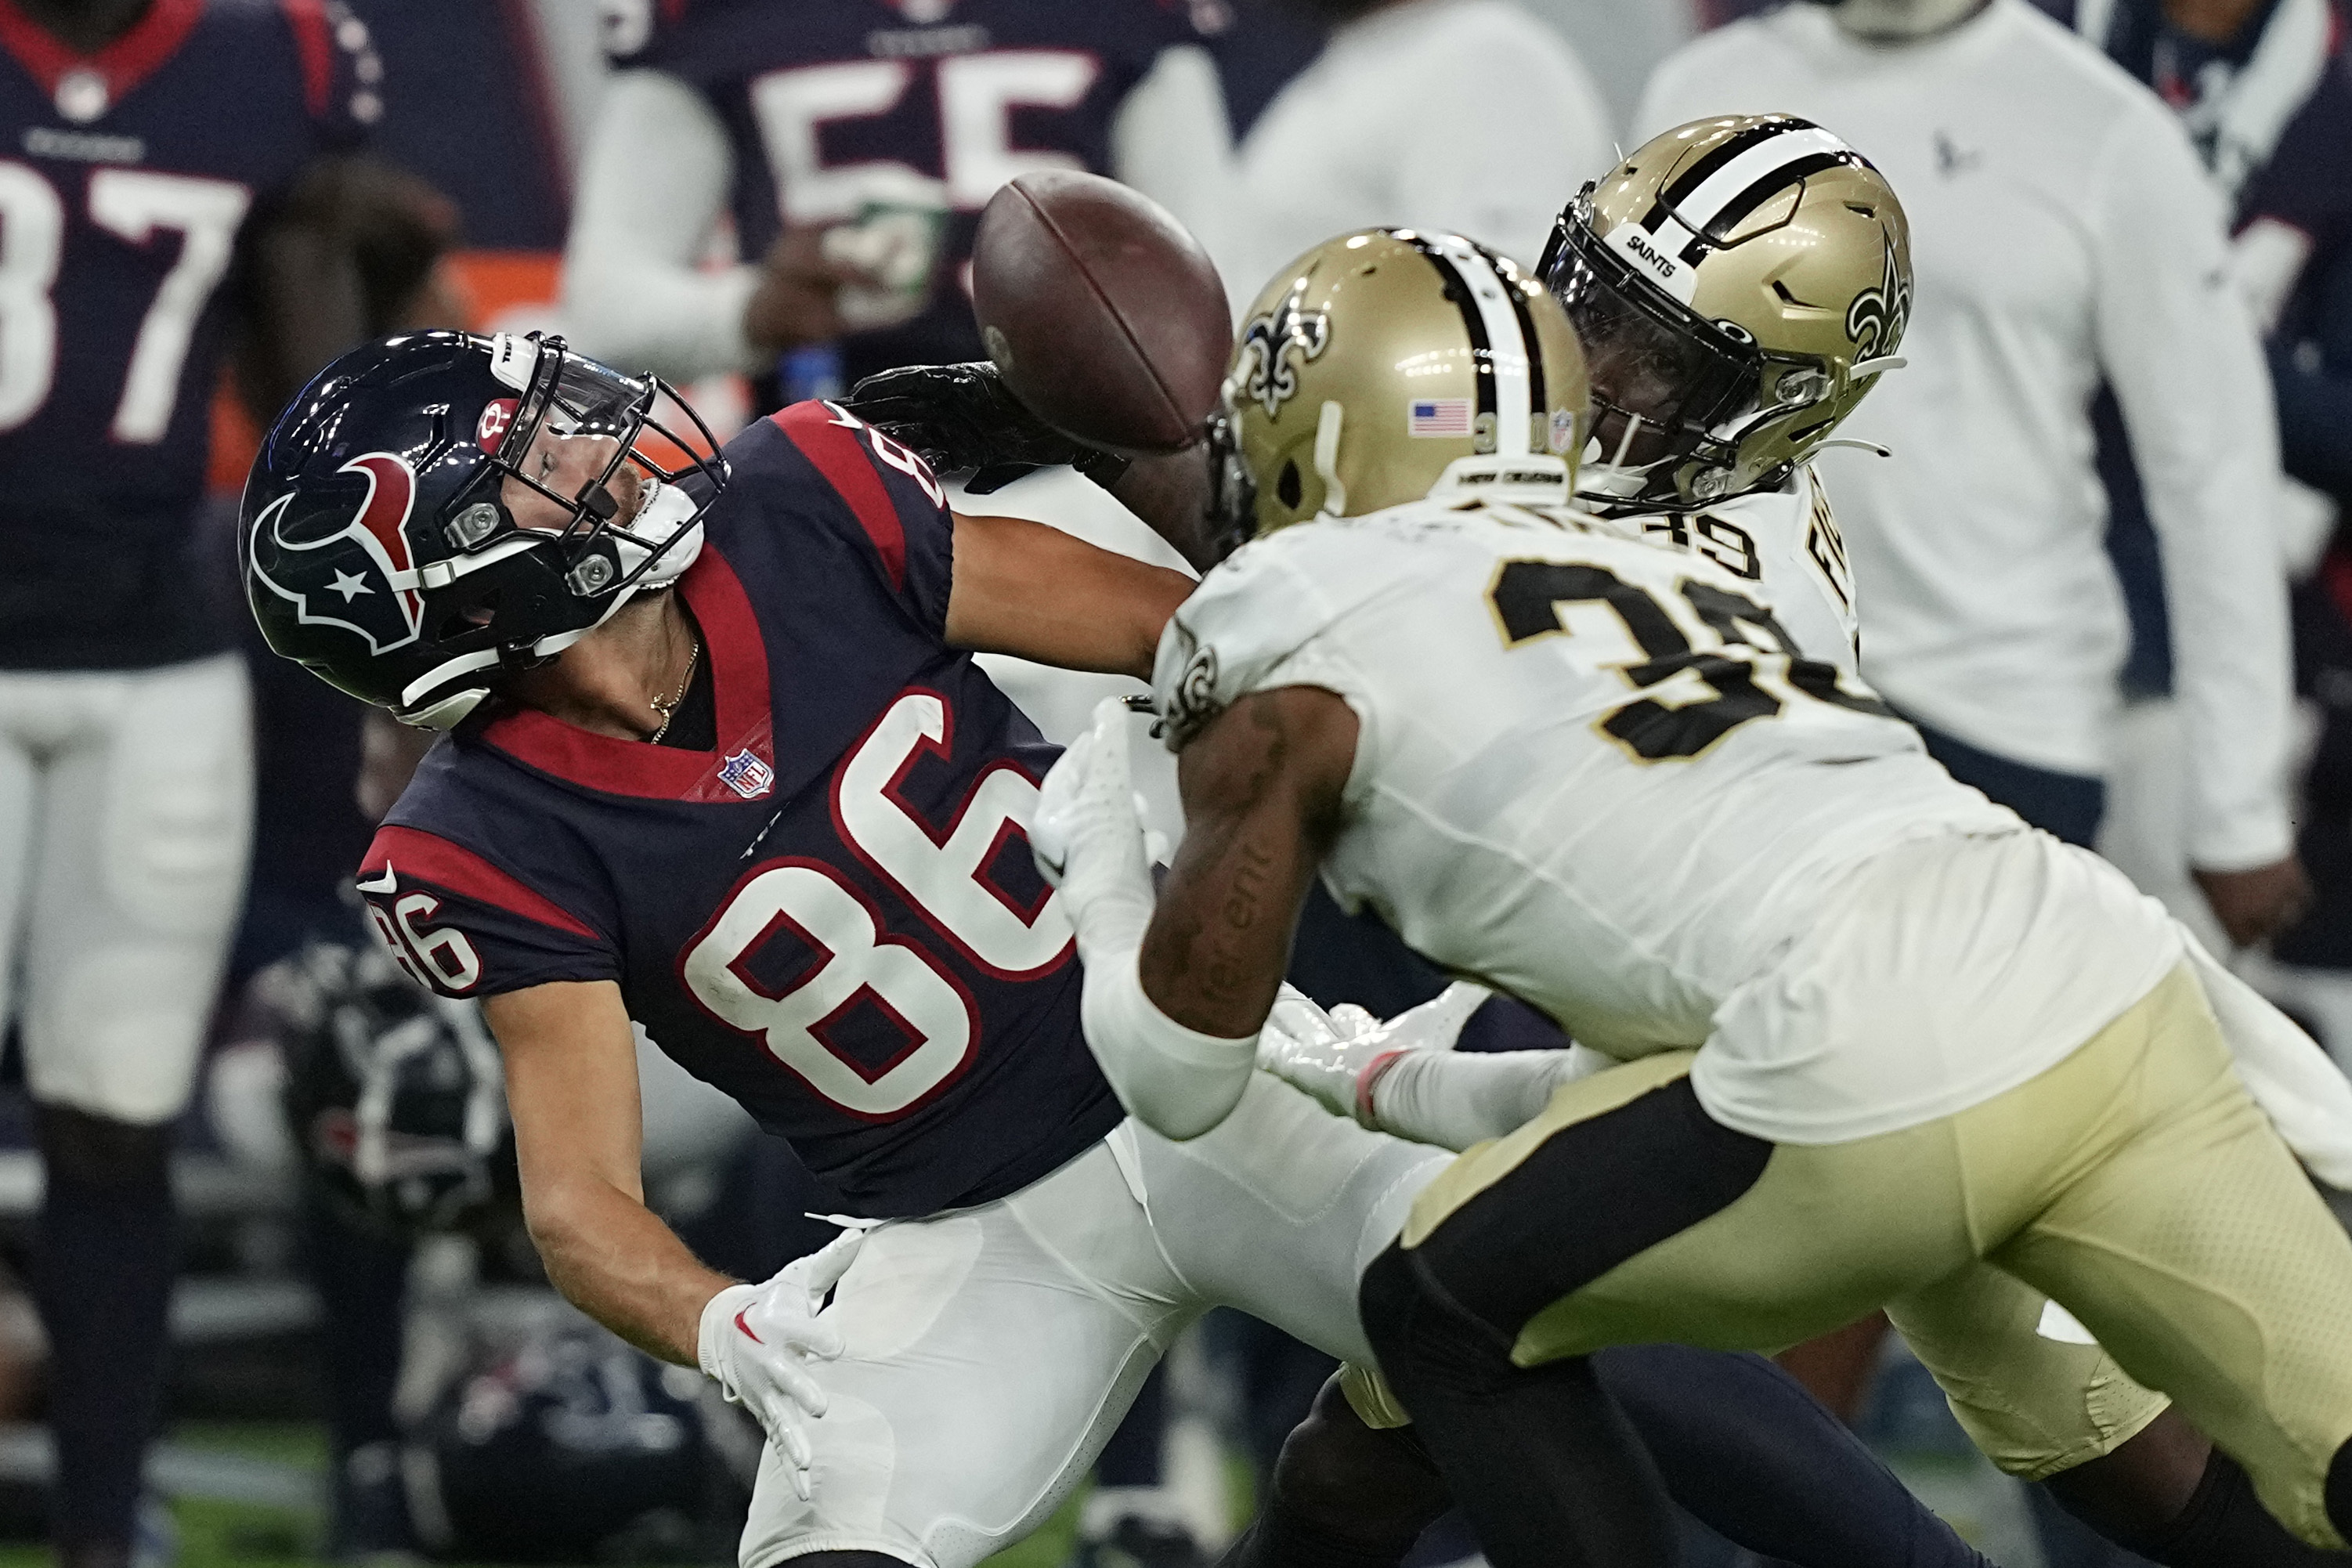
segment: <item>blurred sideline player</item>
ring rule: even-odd
[[[2324,497],[2335,522],[2315,572],[2297,589],[2294,607],[2300,687],[2324,716],[2305,786],[2298,848],[2315,880],[2315,908],[2272,944],[2278,965],[2258,967],[2259,984],[2316,1019],[2339,1063],[2352,1055],[2352,561],[2340,526],[2352,498],[2352,76],[2340,10],[2327,0],[2192,6],[2140,0],[2054,6],[2084,36],[2176,108],[2211,178],[2234,207],[2231,271],[2266,334],[2286,471]]]
[[[1517,503],[1566,500],[1570,463],[1545,456],[1528,396],[1559,344],[1538,340],[1541,312],[1456,275],[1474,257],[1403,236],[1452,266],[1427,279],[1391,237],[1354,237],[1303,258],[1262,297],[1228,383],[1221,512],[1241,538],[1306,523],[1235,554],[1179,610],[1154,671],[1157,706],[1183,760],[1189,836],[1156,897],[1129,799],[1118,713],[1055,765],[1039,806],[1039,863],[1055,868],[1087,961],[1087,1042],[1139,1116],[1158,1128],[1211,1127],[1245,1091],[1305,881],[1318,869],[1441,963],[1519,990],[1626,1065],[1561,1090],[1522,1131],[1476,1147],[1418,1199],[1404,1236],[1365,1275],[1362,1307],[1386,1372],[1497,1563],[1664,1562],[1664,1520],[1584,1357],[1597,1347],[1660,1338],[1715,1345],[1789,1342],[1893,1297],[1987,1450],[2048,1473],[2139,1430],[2161,1401],[2122,1421],[2116,1374],[2097,1346],[2063,1346],[2037,1331],[2048,1289],[2245,1455],[2262,1500],[2311,1544],[2341,1546],[2352,1422],[2340,1352],[2352,1251],[2231,1068],[2317,1054],[2112,870],[1954,784],[1868,690],[1803,652],[1732,575]],[[1643,249],[1589,244],[1577,260],[1612,279],[1769,238],[1819,182],[1830,202],[1861,198],[1828,176],[1860,161],[1787,126],[1700,125],[1640,154],[1593,198],[1620,226],[1646,214]],[[1409,405],[1472,390],[1492,407],[1482,451],[1413,450]],[[1448,316],[1458,337],[1520,347],[1408,383]],[[1661,864],[1642,859],[1663,798],[1686,797],[1704,825]],[[1826,406],[1844,387],[1768,361],[1773,390]],[[2229,1244],[2259,1212],[2271,1244]],[[1428,502],[1395,506],[1434,475]]]
[[[2256,335],[2230,283],[2222,216],[2177,121],[2094,50],[2021,0],[1849,0],[1791,6],[1702,36],[1657,68],[1635,127],[1645,134],[1699,115],[1773,110],[1803,114],[1864,148],[1906,197],[1918,270],[1910,335],[1915,368],[1870,402],[1849,433],[1893,450],[1895,458],[1825,457],[1872,626],[1862,662],[1870,680],[1918,723],[1948,769],[2061,837],[2090,845],[2100,819],[2126,621],[2102,541],[2105,516],[2092,456],[2089,403],[2103,376],[2120,405],[2165,558],[2179,697],[2188,740],[2187,845],[2199,885],[2232,942],[2250,942],[2280,927],[2305,898],[2284,795],[2289,656],[2275,517],[2278,440]]]
[[[251,787],[247,680],[192,545],[204,482],[211,398],[234,335],[250,395],[269,405],[362,330],[361,274],[351,228],[323,222],[340,176],[315,158],[350,145],[379,111],[378,67],[357,19],[311,0],[15,0],[0,9],[0,106],[11,162],[0,166],[0,219],[9,281],[0,329],[0,528],[10,563],[0,582],[0,1006],[20,1031],[46,1173],[34,1283],[53,1352],[49,1401],[58,1460],[56,1531],[61,1562],[117,1564],[130,1558],[142,1457],[157,1415],[174,1240],[166,1159],[171,1122],[184,1104],[245,876]]]
[[[1525,265],[1539,255],[1555,210],[1555,192],[1595,175],[1612,161],[1612,118],[1591,73],[1559,31],[1507,0],[1289,0],[1289,5],[1335,26],[1321,54],[1276,94],[1238,147],[1232,209],[1196,229],[1214,254],[1237,303],[1285,262],[1334,234],[1381,224],[1478,236]]]
[[[1230,157],[1222,94],[1200,37],[1225,17],[1222,4],[1142,0],[896,0],[890,6],[790,6],[753,0],[605,0],[607,49],[614,66],[579,172],[564,272],[564,319],[584,351],[684,381],[723,370],[769,376],[790,350],[840,341],[839,386],[882,368],[980,358],[965,278],[978,211],[1004,182],[1033,169],[1080,168],[1119,177],[1194,223],[1211,216]],[[715,271],[698,266],[723,220],[730,220],[740,263]]]
[[[1225,1135],[1176,1144],[1129,1121],[1084,1047],[1071,937],[1026,856],[1024,822],[1048,749],[957,649],[975,645],[1133,671],[1189,581],[1016,521],[951,514],[921,461],[833,405],[799,405],[684,468],[639,444],[658,389],[541,342],[433,334],[357,350],[317,382],[271,434],[246,497],[247,595],[275,647],[407,718],[449,727],[372,847],[361,880],[379,931],[416,976],[447,995],[482,996],[504,1056],[528,1218],[552,1281],[596,1317],[656,1355],[698,1363],[759,1415],[771,1437],[741,1561],[971,1563],[1033,1529],[1061,1500],[1172,1333],[1211,1303],[1235,1304],[1330,1351],[1361,1355],[1352,1279],[1440,1156],[1345,1127],[1265,1079]],[[856,1223],[852,1236],[760,1286],[737,1285],[700,1266],[642,1204],[632,1016],[670,1054],[788,1138]],[[1745,1449],[1657,1435],[1679,1495],[1719,1530],[1816,1568],[1847,1568],[1855,1534],[1937,1542],[1936,1564],[1973,1561],[1842,1433],[1776,1429],[1772,1448],[1809,1451],[1823,1489],[1755,1495],[1763,1521],[1731,1515],[1719,1478]],[[1720,1357],[1674,1363],[1696,1385]]]

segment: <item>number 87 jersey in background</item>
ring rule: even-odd
[[[128,33],[84,57],[0,0],[0,668],[138,668],[188,659],[227,646],[188,590],[192,516],[203,495],[214,391],[234,308],[231,270],[241,229],[278,198],[316,154],[351,146],[381,110],[373,81],[381,73],[362,24],[329,0],[156,0]]]
[[[630,1014],[666,1052],[784,1138],[847,1212],[875,1216],[919,1215],[992,1201],[1053,1171],[1106,1135],[1122,1116],[1078,1029],[1079,974],[1071,927],[1032,863],[1025,828],[1053,750],[966,654],[944,643],[953,523],[936,482],[914,456],[824,404],[802,404],[750,426],[725,449],[733,478],[705,516],[706,546],[679,585],[706,651],[663,744],[596,736],[530,710],[490,705],[430,752],[369,850],[358,880],[377,930],[410,973],[446,995],[478,997],[552,982],[616,982]]]

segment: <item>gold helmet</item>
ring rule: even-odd
[[[1890,185],[1864,157],[1830,132],[1791,116],[1773,114],[1696,121],[1654,138],[1563,210],[1538,272],[1567,309],[1589,356],[1594,406],[1593,445],[1584,453],[1579,493],[1592,500],[1672,505],[1711,500],[1779,484],[1791,467],[1813,454],[1896,357],[1913,298],[1906,217]]]
[[[1283,269],[1249,309],[1210,428],[1215,520],[1228,551],[1252,536],[1318,516],[1356,516],[1447,490],[1519,500],[1566,502],[1585,435],[1586,382],[1582,352],[1559,302],[1506,258],[1464,238],[1398,229],[1369,229],[1327,241]]]

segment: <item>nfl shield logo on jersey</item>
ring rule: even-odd
[[[772,768],[750,750],[746,749],[727,757],[719,771],[719,780],[746,800],[756,799],[771,791],[775,776]]]

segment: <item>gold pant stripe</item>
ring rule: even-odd
[[[2352,1246],[2237,1079],[2200,988],[2184,965],[2063,1062],[2014,1089],[1952,1116],[1848,1144],[1776,1146],[1761,1177],[1732,1204],[1544,1308],[1521,1327],[1514,1355],[1523,1365],[1615,1343],[1666,1340],[1715,1348],[1775,1348],[1830,1330],[1881,1304],[1895,1303],[1972,1426],[2009,1468],[2042,1474],[2129,1436],[2156,1411],[2092,1358],[2073,1357],[2025,1330],[2022,1297],[1971,1332],[1967,1298],[1995,1299],[1980,1262],[2059,1300],[2097,1336],[2116,1372],[2174,1397],[2186,1415],[2250,1470],[2263,1503],[2307,1542],[2341,1546],[2322,1502],[2326,1466],[2352,1432]],[[1422,1196],[1405,1236],[1419,1246],[1473,1194],[1507,1187],[1512,1171],[1555,1132],[1628,1102],[1687,1068],[1687,1058],[1640,1061],[1564,1088],[1539,1118],[1509,1137],[1468,1152]],[[2061,1400],[2041,1400],[2033,1381],[2072,1368]]]

